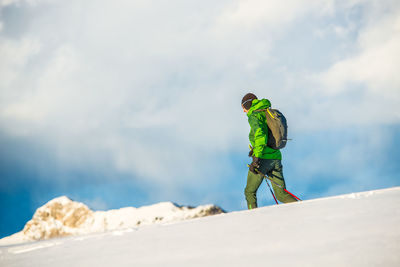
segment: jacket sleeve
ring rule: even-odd
[[[250,116],[249,117],[249,122],[251,129],[249,137],[251,143],[253,147],[253,155],[256,157],[260,158],[264,149],[264,148],[267,143],[267,133],[264,133],[264,132],[257,117],[258,116],[252,115]]]

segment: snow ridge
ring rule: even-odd
[[[7,245],[25,242],[75,235],[80,235],[117,230],[121,230],[146,225],[175,222],[189,219],[217,214],[225,212],[222,209],[214,205],[207,205],[195,207],[179,206],[171,202],[163,202],[149,206],[139,207],[141,208],[129,207],[106,211],[91,211],[85,204],[74,201],[65,196],[61,196],[50,201],[43,206],[37,209],[32,219],[28,221],[22,231],[8,237],[0,239],[0,245]]]

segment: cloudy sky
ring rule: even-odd
[[[172,201],[183,205],[218,204],[228,211],[246,209],[243,192],[246,181],[249,125],[240,105],[242,96],[250,91],[262,98],[267,98],[286,115],[292,140],[283,151],[284,175],[289,189],[305,199],[400,185],[400,74],[400,2],[396,0],[247,0],[197,1],[175,0],[120,0],[116,1],[96,0],[0,0],[0,237],[19,231],[37,208],[52,198],[62,195],[84,202],[94,209],[103,209],[146,205],[162,201]],[[260,205],[271,205],[273,201],[264,183],[258,193]]]

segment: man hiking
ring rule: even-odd
[[[252,147],[249,155],[253,160],[249,167],[247,179],[247,184],[245,190],[245,195],[248,207],[248,209],[252,209],[257,208],[257,200],[256,193],[266,174],[272,181],[272,187],[278,200],[284,203],[294,202],[297,201],[293,196],[285,192],[285,183],[283,175],[281,160],[282,156],[280,150],[271,148],[267,146],[268,136],[268,129],[265,112],[259,110],[264,110],[272,106],[268,99],[264,99],[258,100],[254,94],[248,93],[243,98],[241,103],[243,110],[247,115],[250,126],[249,140]]]

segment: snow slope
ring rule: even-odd
[[[400,266],[400,186],[395,188],[359,193],[276,206],[265,207],[250,211],[235,212],[173,223],[167,223],[98,234],[49,240],[19,245],[0,247],[0,266],[112,266],[262,266]]]

